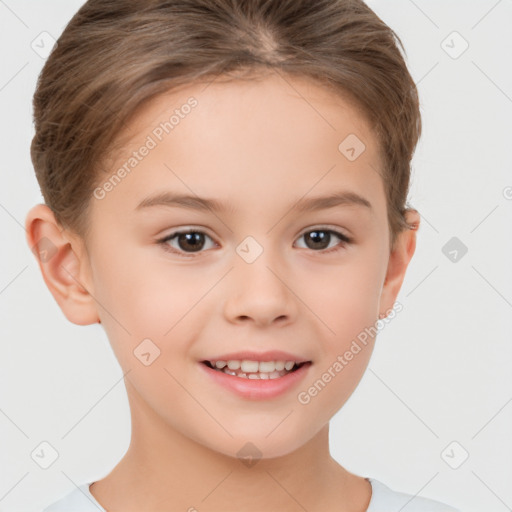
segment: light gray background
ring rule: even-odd
[[[410,201],[422,214],[417,249],[398,299],[405,308],[380,334],[368,370],[356,392],[331,422],[332,456],[356,474],[377,478],[396,490],[438,499],[468,512],[512,510],[512,389],[510,320],[512,316],[512,163],[511,148],[512,126],[512,0],[372,0],[367,3],[400,35],[407,52],[407,61],[420,92],[424,132],[413,161],[413,177]],[[34,257],[25,243],[24,219],[30,206],[42,201],[28,152],[33,133],[31,98],[44,60],[30,46],[43,30],[57,38],[83,1],[0,0],[0,33],[2,64],[0,71],[1,147],[0,223],[2,235],[0,287],[1,352],[0,365],[0,511],[36,511],[82,483],[104,477],[124,454],[130,440],[129,411],[121,373],[101,326],[76,326],[67,321],[44,283]],[[30,455],[45,440],[57,450],[60,457],[47,469],[42,469]],[[469,249],[458,262],[449,261],[441,249],[454,236]],[[470,45],[456,60],[444,50],[458,51],[463,43],[452,32],[457,31]],[[456,470],[446,463],[456,464],[466,450],[470,457]]]

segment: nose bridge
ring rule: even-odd
[[[249,235],[242,240],[235,249],[238,256],[235,261],[236,272],[241,276],[245,276],[245,279],[254,280],[253,286],[259,283],[265,286],[271,286],[280,287],[284,284],[277,278],[276,274],[286,273],[286,266],[283,259],[284,255],[280,253],[279,240],[267,233],[262,233],[255,236]]]
[[[225,313],[232,321],[241,318],[249,317],[259,323],[268,323],[278,318],[286,317],[290,319],[295,313],[293,295],[286,284],[285,266],[277,248],[271,248],[270,243],[271,236],[264,239],[269,243],[265,246],[252,236],[247,236],[236,248],[236,255],[225,305]]]

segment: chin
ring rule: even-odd
[[[300,448],[303,443],[296,439],[290,439],[290,430],[283,430],[282,436],[273,433],[268,436],[267,430],[263,433],[259,432],[253,434],[247,432],[238,436],[233,433],[233,437],[213,446],[208,446],[213,450],[224,455],[238,459],[249,467],[256,464],[258,460],[272,459],[286,456]]]

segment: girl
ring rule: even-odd
[[[437,501],[396,492],[378,480],[349,473],[329,454],[329,420],[346,402],[363,376],[374,346],[377,325],[397,313],[396,299],[415,248],[419,213],[406,205],[411,159],[421,131],[417,90],[398,48],[399,38],[360,0],[88,0],[69,23],[43,68],[34,98],[35,134],[30,152],[46,204],[36,205],[26,217],[27,242],[37,250],[44,280],[67,318],[78,325],[101,322],[124,373],[132,420],[131,445],[122,460],[104,479],[86,483],[44,511],[293,511],[326,512],[455,511]]]

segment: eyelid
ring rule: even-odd
[[[183,226],[175,228],[174,230],[171,229],[168,234],[160,237],[162,239],[168,238],[181,233],[198,232],[208,235],[211,239],[215,238],[209,233],[209,229],[202,226],[188,225]]]
[[[313,225],[313,227],[306,228],[300,232],[298,236],[302,236],[306,233],[318,230],[319,231],[321,230],[330,231],[338,234],[347,240],[347,243],[352,242],[353,240],[352,236],[347,234],[345,230],[337,226],[321,225]]]
[[[336,226],[322,225],[313,225],[312,227],[308,227],[299,232],[298,237],[302,236],[307,233],[317,230],[321,230],[330,231],[336,233],[345,238],[347,243],[352,243],[353,239],[351,235],[349,235],[342,229]],[[214,237],[207,232],[206,228],[199,226],[184,226],[186,227],[179,228],[162,237],[157,241],[168,239],[180,234],[192,232],[199,232],[204,234],[208,236],[214,241]]]
[[[174,238],[181,234],[196,233],[203,234],[209,238],[217,245],[218,244],[213,236],[209,234],[207,229],[203,227],[197,226],[186,226],[178,228],[170,232],[166,235],[160,237],[155,241],[158,243],[166,244],[169,240]],[[198,253],[188,253],[191,254],[200,254]],[[199,252],[204,252],[203,250]]]

